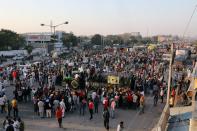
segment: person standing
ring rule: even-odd
[[[60,103],[60,107],[62,111],[62,117],[64,118],[65,111],[66,107],[64,101],[64,99],[62,99],[62,101]]]
[[[108,108],[105,108],[103,114],[104,122],[104,126],[108,131],[109,129],[109,122],[110,114],[108,110]]]
[[[59,126],[60,129],[62,126],[62,110],[60,106],[58,106],[56,110],[56,118],[58,122]]]
[[[85,96],[82,101],[82,112],[83,116],[85,113],[87,102],[85,98]],[[81,113],[81,110],[80,111]]]
[[[19,131],[24,131],[25,130],[25,126],[24,121],[21,120],[21,118],[18,118],[19,126]]]
[[[93,117],[93,114],[94,104],[92,100],[91,99],[88,105],[90,114],[90,121]]]
[[[136,111],[137,107],[137,101],[138,97],[134,92],[132,96],[133,96],[133,107]]]
[[[164,91],[162,87],[160,91],[161,103],[163,103],[164,95]]]
[[[6,117],[6,118],[3,123],[3,129],[6,129],[8,127],[10,118],[7,116]]]
[[[14,117],[18,117],[18,107],[16,98],[15,98],[11,101],[13,112]]]
[[[49,99],[47,99],[45,103],[46,115],[47,118],[51,118],[52,117],[51,112],[52,107],[49,101]]]
[[[38,105],[39,110],[39,114],[41,118],[44,118],[44,102],[41,100],[39,100]]]
[[[122,120],[119,125],[118,123],[117,130],[118,131],[123,131],[124,127],[124,124]]]
[[[143,113],[144,113],[144,108],[145,100],[144,95],[141,95],[140,100],[140,114]]]
[[[0,96],[0,100],[1,112],[2,114],[5,110],[5,99],[4,98]]]
[[[154,106],[157,106],[158,98],[158,93],[159,92],[155,91],[154,96]]]
[[[115,116],[115,111],[116,103],[114,99],[112,99],[111,106],[111,116],[113,120]]]
[[[7,113],[8,117],[10,117],[10,113],[12,109],[12,106],[9,100],[8,99],[6,105],[7,103],[6,107],[7,105]]]
[[[94,101],[95,113],[99,114],[98,113],[98,110],[99,98],[97,94],[95,98],[94,97]]]

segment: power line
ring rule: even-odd
[[[197,5],[196,5],[189,20],[184,31],[183,36],[183,40],[188,29],[194,15],[197,8]]]

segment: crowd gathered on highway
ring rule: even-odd
[[[7,116],[2,127],[7,131],[17,130],[24,131],[24,123],[20,117],[20,109],[18,106],[21,102],[26,103],[32,103],[35,116],[38,116],[42,119],[46,118],[57,117],[59,128],[63,127],[62,120],[68,113],[78,112],[82,116],[90,114],[89,120],[94,119],[94,113],[103,112],[104,127],[109,130],[110,126],[109,121],[112,119],[116,119],[116,109],[139,110],[139,114],[142,115],[146,112],[146,95],[152,96],[153,104],[155,107],[158,103],[165,103],[165,99],[167,91],[168,67],[169,62],[162,59],[163,53],[160,49],[154,49],[150,50],[146,48],[138,48],[132,51],[125,48],[107,48],[99,51],[87,50],[82,53],[76,51],[64,60],[58,57],[52,57],[29,64],[22,62],[23,64],[14,63],[0,69],[0,74],[1,78],[0,85],[0,99],[1,113],[6,113]],[[188,98],[186,92],[189,86],[190,82],[187,78],[187,73],[193,71],[186,66],[176,65],[172,81],[171,95],[170,102],[172,107],[175,103],[175,97],[178,93],[181,97],[181,103],[185,104],[188,103]],[[14,90],[12,99],[8,99],[6,95],[6,86],[13,86]],[[117,131],[124,131],[124,126],[123,121],[120,120],[120,123],[117,128]],[[109,82],[112,78],[116,80],[114,82]]]

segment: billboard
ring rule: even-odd
[[[27,37],[27,41],[51,41],[51,36],[49,35],[28,35]]]

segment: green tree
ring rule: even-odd
[[[148,44],[153,43],[151,39],[151,38],[146,37],[142,39],[141,42],[143,44]]]
[[[63,33],[62,40],[62,41],[64,45],[65,46],[69,48],[71,46],[77,46],[78,42],[78,40],[77,36],[76,36],[72,33]]]
[[[99,34],[95,34],[91,39],[91,43],[95,45],[101,45],[102,44],[102,40],[101,42],[102,36]]]
[[[12,31],[3,29],[0,31],[0,50],[11,50],[9,49],[13,50],[17,50],[25,46],[25,41],[24,37],[23,37],[20,35]]]
[[[29,45],[28,45],[24,47],[26,48],[24,49],[26,49],[28,54],[30,55],[33,49],[33,46]]]

